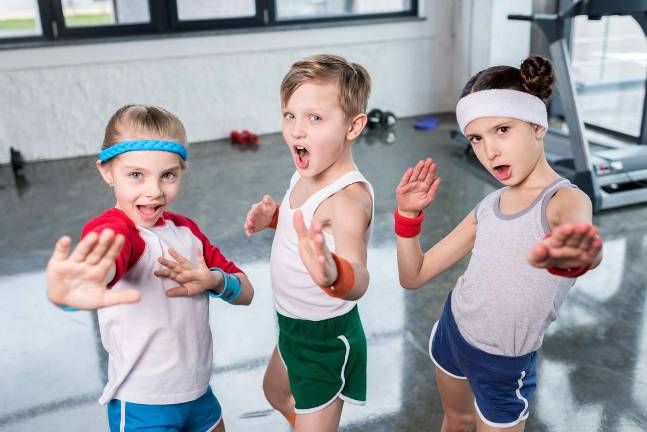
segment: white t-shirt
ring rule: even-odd
[[[180,215],[168,212],[164,213],[155,226],[147,228],[137,226],[120,210],[113,208],[87,223],[84,228],[83,235],[109,228],[127,238],[120,256],[116,259],[117,273],[111,284],[113,290],[138,289],[142,295],[138,303],[114,306],[97,310],[102,343],[109,355],[108,370],[108,381],[99,400],[102,405],[115,398],[132,403],[153,404],[170,404],[188,402],[196,399],[206,392],[212,371],[212,337],[209,325],[208,294],[186,297],[167,297],[164,291],[178,285],[174,280],[156,277],[153,272],[163,267],[157,261],[159,256],[174,260],[167,251],[171,248],[195,263],[195,249],[201,249],[208,267],[218,267],[228,273],[237,273],[242,271],[221,254],[218,248],[212,245],[193,221]]]

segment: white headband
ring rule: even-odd
[[[461,132],[465,135],[465,128],[473,120],[486,117],[506,117],[521,120],[548,128],[546,105],[541,99],[528,93],[520,91],[507,89],[493,89],[491,90],[482,90],[467,95],[460,99],[456,107],[456,116]]]

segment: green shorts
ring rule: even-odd
[[[367,347],[365,335],[356,305],[352,310],[341,316],[319,321],[313,321],[289,318],[278,313],[279,332],[278,351],[288,372],[291,390],[296,403],[296,414],[303,414],[320,410],[326,407],[338,397],[347,402],[363,406],[366,399]]]

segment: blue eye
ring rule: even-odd
[[[284,116],[285,119],[290,120],[294,119],[296,117],[291,113],[285,113]]]
[[[143,175],[139,172],[132,172],[128,174],[129,177],[136,180],[141,178],[142,176]]]

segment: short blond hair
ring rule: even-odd
[[[358,114],[366,112],[371,83],[371,79],[367,70],[359,64],[349,62],[341,56],[330,54],[321,54],[308,57],[294,63],[282,81],[280,89],[281,105],[284,107],[297,88],[307,82],[337,83],[339,90],[339,104],[347,118],[352,118]]]
[[[140,133],[144,135],[150,135],[173,140],[181,144],[185,147],[188,147],[186,132],[183,124],[177,116],[161,107],[138,104],[131,104],[120,107],[111,117],[106,127],[102,150],[108,148],[124,139],[127,134],[132,133]]]

